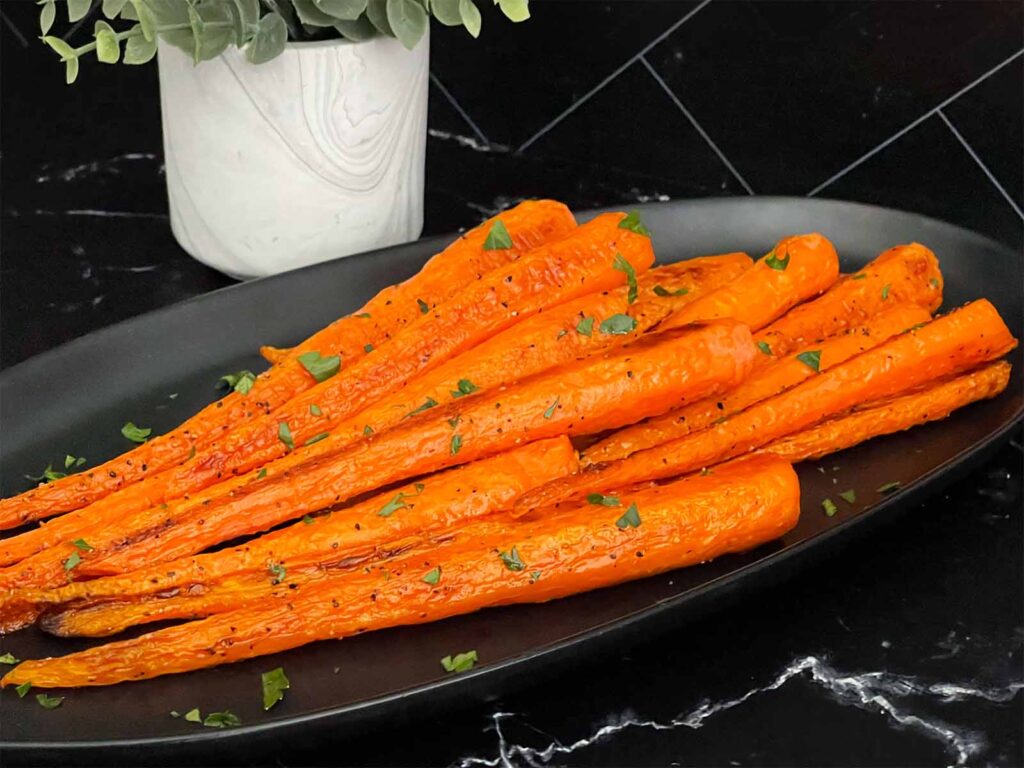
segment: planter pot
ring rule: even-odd
[[[186,53],[160,42],[159,67],[166,173],[172,232],[183,248],[195,258],[231,276],[246,278],[271,274],[346,255],[416,239],[422,230],[429,45],[426,36],[412,53],[394,39],[379,37],[359,44],[341,40],[289,44],[281,56],[263,65],[250,65],[236,48],[195,67]]]

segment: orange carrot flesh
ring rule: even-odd
[[[769,346],[776,355],[783,355],[817,340],[835,335],[861,324],[887,307],[902,303],[916,304],[933,313],[942,305],[943,281],[936,256],[923,245],[912,243],[888,249],[858,272],[843,277],[819,298],[796,307],[757,334],[756,340]]]
[[[717,397],[695,403],[635,425],[627,426],[585,450],[584,465],[597,464],[624,458],[634,453],[696,432],[802,382],[816,374],[816,370],[800,359],[799,354],[816,355],[818,371],[827,370],[869,349],[910,328],[929,321],[931,317],[927,310],[914,304],[904,304],[890,308],[859,327],[781,358],[766,353],[767,363],[757,368],[753,374],[736,388]]]
[[[365,355],[366,345],[379,346],[419,314],[418,298],[432,307],[478,279],[478,275],[513,261],[526,251],[567,234],[576,226],[566,206],[549,200],[526,203],[496,216],[507,226],[514,248],[485,251],[482,246],[495,220],[486,221],[433,258],[419,275],[381,292],[358,312],[336,322],[298,347],[296,355],[258,376],[248,394],[233,392],[207,407],[170,432],[157,437],[97,467],[40,486],[18,496],[0,500],[0,530],[84,507],[114,492],[187,460],[191,452],[203,449],[226,430],[267,411],[277,409],[294,396],[317,383],[296,359],[298,353],[317,350],[324,356],[340,355],[345,366]]]
[[[1011,368],[1009,363],[1001,361],[910,394],[894,398],[884,403],[833,419],[775,441],[760,449],[759,453],[771,454],[792,462],[814,459],[851,447],[874,437],[900,432],[928,422],[944,419],[956,410],[977,401],[992,398],[1003,392],[1008,385]]]
[[[385,432],[279,473],[273,471],[231,494],[205,499],[200,496],[137,513],[109,526],[97,524],[81,535],[94,549],[79,554],[81,561],[73,575],[109,575],[192,554],[216,543],[269,528],[281,522],[343,502],[347,498],[408,478],[498,453],[526,442],[562,435],[580,435],[618,427],[735,385],[748,374],[758,353],[745,326],[725,321],[659,334],[516,384],[459,399],[446,406],[433,408]],[[73,549],[66,542],[0,571],[0,589],[55,586],[66,580],[62,564]]]
[[[799,517],[799,485],[791,466],[778,460],[757,458],[719,469],[708,477],[697,476],[641,491],[621,501],[637,507],[634,518],[623,508],[579,506],[548,519],[512,525],[492,536],[472,534],[472,525],[463,530],[464,542],[440,548],[425,562],[422,554],[389,562],[387,581],[378,573],[355,573],[300,586],[285,599],[268,599],[248,607],[61,657],[21,662],[0,681],[4,687],[29,682],[38,687],[98,686],[200,669],[285,650],[317,640],[347,637],[364,631],[437,620],[498,605],[546,601],[639,578],[708,560],[726,553],[745,551],[790,531]],[[424,581],[424,574],[439,566],[440,579],[434,584]]]
[[[638,273],[644,273],[654,260],[649,238],[618,226],[625,215],[612,213],[595,218],[563,239],[536,249],[513,264],[488,273],[461,291],[457,297],[433,309],[356,363],[294,398],[278,410],[248,420],[181,465],[128,488],[58,522],[56,530],[29,531],[26,537],[16,537],[0,547],[0,563],[9,563],[30,548],[37,550],[58,536],[75,538],[83,521],[94,520],[110,524],[132,513],[194,493],[227,478],[262,466],[309,442],[322,439],[343,419],[354,414],[398,388],[414,375],[426,372],[525,317],[592,292],[608,291],[627,281],[626,273],[615,266],[620,259]]]
[[[780,241],[773,250],[730,284],[679,310],[664,321],[662,328],[671,328],[702,320],[730,318],[747,325],[756,330],[776,319],[798,303],[819,294],[835,282],[839,273],[838,257],[832,243],[819,233],[788,237]]]
[[[782,393],[698,433],[632,454],[627,458],[602,465],[594,465],[572,477],[555,480],[521,497],[515,507],[519,513],[595,492],[689,472],[743,454],[873,400],[890,397],[935,380],[969,370],[997,358],[1014,348],[1017,343],[994,307],[984,299],[969,304],[865,352]]]

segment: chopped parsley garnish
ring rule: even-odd
[[[881,290],[881,296],[882,300],[887,300],[889,296],[891,285],[886,283]]]
[[[542,574],[541,571],[532,571],[530,575],[530,583],[536,583],[540,579]]]
[[[456,429],[461,420],[461,415],[457,415],[452,418],[447,420],[447,422],[452,429]]]
[[[28,693],[32,686],[32,682],[28,681],[16,687],[15,690],[19,698],[23,698]]]
[[[770,356],[773,354],[770,345],[764,341],[760,341],[756,343],[758,348],[764,355]]]
[[[421,299],[417,298],[417,303],[421,314],[425,314],[429,312],[429,306],[426,302]]]
[[[764,259],[765,265],[774,270],[781,271],[785,271],[790,261],[790,255],[788,252],[781,258],[777,257],[774,249]]]
[[[478,660],[477,653],[474,649],[466,652],[447,656],[441,659],[440,662],[445,671],[450,673],[454,672],[457,673],[467,671],[473,668]]]
[[[686,287],[674,290],[670,290],[665,288],[659,284],[656,284],[653,288],[653,292],[660,297],[664,297],[681,296],[685,295],[690,291]]]
[[[849,489],[841,492],[838,494],[840,498],[850,504],[855,503],[857,498],[855,491],[853,489]]]
[[[640,526],[641,522],[637,506],[634,502],[616,522],[616,526],[621,529],[625,529],[629,527],[636,528]]]
[[[269,710],[278,702],[284,698],[284,691],[290,688],[290,682],[281,666],[270,671],[261,673],[261,680],[263,703],[263,707],[265,711]]]
[[[891,493],[897,490],[901,487],[901,483],[898,481],[893,481],[884,484],[876,489],[877,492],[881,494],[886,494]]]
[[[421,483],[415,484],[416,493],[398,492],[392,499],[378,511],[378,516],[388,517],[399,509],[404,508],[408,506],[404,499],[417,496],[424,490],[425,486]]]
[[[203,719],[202,724],[207,727],[220,728],[236,727],[242,724],[241,718],[226,709],[226,711],[210,713]]]
[[[512,571],[521,571],[525,569],[525,564],[520,557],[516,547],[514,545],[509,552],[499,551],[499,557],[507,568]]]
[[[428,572],[422,577],[422,581],[431,585],[435,585],[439,582],[441,575],[441,566],[437,566]]]
[[[600,493],[590,493],[586,498],[589,504],[610,507],[620,506],[621,504],[620,498],[616,496],[604,495]]]
[[[5,653],[0,655],[0,664],[13,665],[20,663],[20,660],[13,656],[9,651]]]
[[[450,455],[454,456],[459,453],[462,446],[462,438],[460,434],[455,434],[451,437],[450,446]]]
[[[595,319],[592,317],[585,317],[580,320],[575,329],[578,334],[589,337],[592,335],[592,331]]]
[[[193,722],[198,723],[202,722],[202,717],[199,708],[194,708],[188,712],[184,715],[184,719],[189,722]]]
[[[355,315],[356,318],[371,318],[371,314],[368,312],[364,312]]]
[[[244,395],[249,393],[255,383],[256,375],[252,372],[248,370],[241,370],[239,372],[222,376],[218,381],[218,387],[222,383],[227,387],[235,390]]]
[[[549,407],[543,412],[543,419],[551,419],[553,416],[559,403],[559,398],[557,395],[556,397]]]
[[[849,278],[852,280],[861,280],[866,279],[867,275],[863,273],[856,273]]]
[[[75,551],[62,563],[65,571],[70,571],[79,565],[82,559],[79,552]]]
[[[634,210],[630,212],[619,222],[618,227],[629,230],[637,234],[650,237],[651,233],[641,221],[639,210]]]
[[[507,249],[513,247],[513,242],[510,234],[505,224],[499,218],[493,224],[487,236],[483,245],[483,250],[489,251],[494,250]]]
[[[78,550],[83,551],[90,551],[94,549],[91,545],[89,545],[84,539],[80,538],[73,541],[72,543]]]
[[[826,516],[831,517],[835,516],[838,512],[838,508],[832,500],[826,497],[821,503]]]
[[[363,430],[363,435],[365,436],[369,436],[373,434],[374,432],[373,428],[369,425],[366,425]]]
[[[153,429],[140,427],[129,421],[121,428],[121,432],[124,437],[136,443],[144,443],[151,433]]]
[[[36,694],[36,699],[40,706],[41,706],[45,709],[54,709],[60,706],[64,699],[62,696],[50,696],[44,693]]]
[[[257,475],[257,479],[262,479],[266,477],[267,475],[267,470],[266,468],[262,468],[258,473]]]
[[[286,568],[281,564],[276,563],[268,566],[268,571],[271,575],[271,584],[276,585],[281,583],[285,579],[287,572]]]
[[[912,332],[920,329],[924,327],[930,323],[926,321],[924,322],[918,323],[905,329],[904,333],[908,332]]]
[[[25,475],[26,479],[36,482],[41,482],[45,483],[61,479],[67,477],[67,473],[60,471],[53,470],[52,464],[48,464],[40,476],[35,476]]]
[[[809,350],[796,355],[796,359],[816,372],[820,372],[820,364],[821,350]]]
[[[320,352],[313,350],[298,356],[297,359],[307,371],[318,383],[322,382],[338,373],[340,369],[341,361],[340,356],[336,355],[325,357],[321,356]]]
[[[479,388],[467,379],[460,379],[457,383],[457,390],[450,391],[451,396],[454,398],[462,397],[473,393]]]
[[[329,436],[330,432],[323,432],[309,438],[304,442],[304,446],[308,446],[318,442],[325,439]]]
[[[284,443],[288,450],[294,450],[295,448],[294,440],[289,426],[286,421],[279,422],[278,436],[281,442]]]
[[[373,344],[369,343],[368,343],[364,345],[363,350],[364,348],[364,353],[368,353],[373,352],[374,348]]]
[[[638,288],[636,274],[635,270],[631,263],[619,253],[616,253],[613,263],[613,268],[618,271],[623,272],[626,276],[628,288],[627,303],[632,304],[636,302],[638,297]]]
[[[438,405],[437,401],[431,397],[427,397],[424,403],[406,415],[405,419],[411,417],[425,411]]]
[[[637,323],[635,319],[628,315],[619,313],[612,315],[601,323],[599,327],[600,332],[609,335],[620,335],[627,334],[635,330]]]
[[[71,469],[79,467],[86,462],[86,457],[75,457],[71,455],[65,455],[64,465],[65,469]]]
[[[321,408],[316,404],[311,404],[309,408],[310,413],[315,416],[321,416],[322,412]]]
[[[563,328],[564,329],[560,329],[556,336],[556,340],[560,339],[566,335],[567,335],[568,331],[567,330]]]
[[[314,524],[315,520],[311,515],[307,514],[301,518],[302,523],[308,525]]]
[[[938,279],[934,277],[930,278],[929,282],[932,288],[938,288],[940,283]]]

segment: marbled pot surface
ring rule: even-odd
[[[1024,57],[1020,2],[930,3],[573,2],[539,1],[531,23],[513,29],[485,7],[484,46],[455,30],[434,28],[427,161],[426,233],[453,231],[526,196],[555,196],[576,207],[725,194],[809,194],[859,200],[918,211],[973,228],[1018,249],[1024,244],[1021,125]],[[1021,431],[986,464],[948,490],[820,565],[694,622],[595,658],[583,657],[554,677],[527,680],[504,697],[433,712],[416,711],[351,739],[332,736],[240,758],[254,764],[310,765],[1024,765],[1024,569]],[[26,2],[3,2],[2,251],[0,286],[2,365],[8,366],[96,328],[230,283],[182,253],[168,231],[155,68],[87,66],[74,88],[64,87],[60,65],[35,43],[35,7]],[[240,757],[211,754],[210,765]]]

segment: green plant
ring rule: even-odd
[[[445,26],[463,26],[475,39],[480,33],[483,19],[473,0],[65,0],[69,23],[81,22],[99,9],[105,19],[95,20],[92,41],[77,47],[49,33],[57,17],[57,0],[38,0],[42,40],[58,54],[66,66],[66,80],[70,85],[78,75],[80,57],[93,52],[101,63],[145,64],[155,56],[158,37],[189,54],[196,63],[216,57],[232,44],[242,49],[249,62],[259,65],[281,54],[287,41],[310,41],[340,36],[358,42],[380,34],[396,38],[407,48],[412,50],[424,34],[431,16]],[[529,0],[492,0],[510,21],[517,22],[529,19]],[[119,32],[110,22],[134,22]]]

